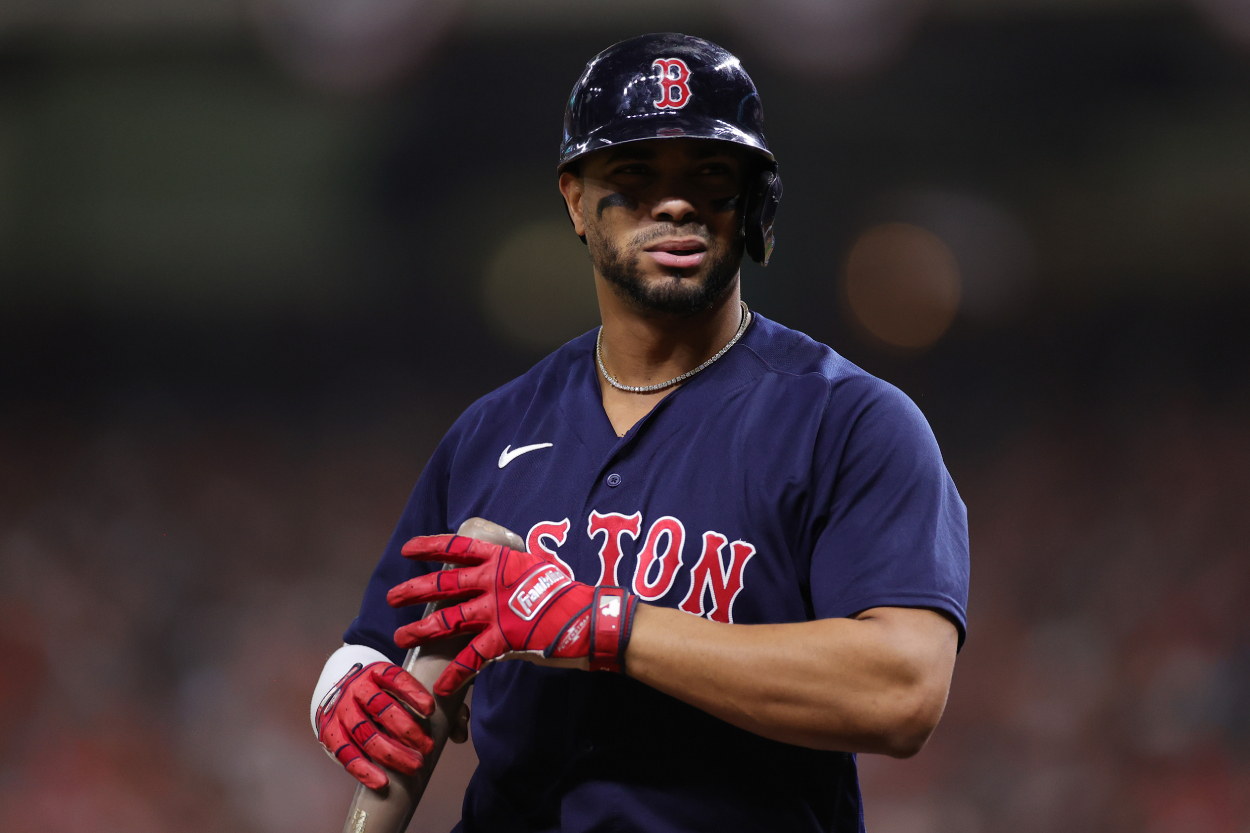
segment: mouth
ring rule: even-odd
[[[661,266],[683,269],[696,267],[700,265],[706,254],[706,245],[700,238],[682,238],[658,241],[646,247],[644,251],[654,259]]]

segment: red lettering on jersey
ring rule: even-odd
[[[619,562],[622,557],[621,542],[622,536],[627,535],[636,540],[641,531],[642,516],[640,511],[628,516],[617,513],[600,514],[592,509],[588,522],[587,534],[593,540],[598,533],[604,533],[605,539],[599,550],[601,573],[595,585],[618,586],[617,571]]]
[[[537,523],[533,526],[526,537],[526,550],[533,554],[544,554],[552,559],[571,578],[575,578],[572,568],[558,555],[554,549],[544,545],[543,538],[552,541],[555,547],[563,546],[571,526],[570,520],[566,518],[560,522],[553,522],[545,521]]]
[[[723,563],[722,552],[728,541],[725,535],[712,531],[703,533],[703,550],[698,562],[691,569],[691,588],[678,607],[682,610],[697,615],[704,615],[703,597],[710,590],[712,598],[712,606],[706,617],[718,622],[733,623],[732,605],[743,586],[743,570],[756,551],[753,545],[740,541],[732,542],[729,566]]]
[[[680,564],[684,540],[684,526],[677,518],[666,516],[655,521],[649,529],[645,543],[638,555],[633,581],[633,590],[642,600],[653,601],[663,597],[672,587]],[[666,541],[666,546],[662,554],[657,553],[662,536]],[[656,576],[651,579],[652,572]]]
[[[661,86],[661,98],[653,102],[658,109],[681,109],[688,103],[691,97],[691,92],[688,85],[690,71],[687,65],[681,58],[658,58],[653,61],[653,67],[658,67],[660,71],[659,79]]]

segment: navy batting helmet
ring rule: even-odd
[[[761,162],[747,190],[743,229],[746,252],[756,261],[766,266],[774,245],[773,224],[782,189],[776,162],[763,135],[763,106],[755,86],[735,56],[707,40],[676,33],[648,34],[614,44],[591,59],[573,88],[565,112],[558,171],[587,153],[622,143],[663,138],[696,138],[732,142],[752,152]]]

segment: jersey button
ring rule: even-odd
[[[606,484],[610,487],[615,487],[621,484],[622,479],[620,475],[616,473],[610,473],[606,479]]]

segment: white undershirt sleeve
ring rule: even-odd
[[[314,733],[317,733],[316,717],[318,706],[334,686],[357,664],[364,666],[380,661],[390,663],[389,659],[380,652],[367,646],[345,644],[329,657],[314,689],[310,710],[310,720]]]

